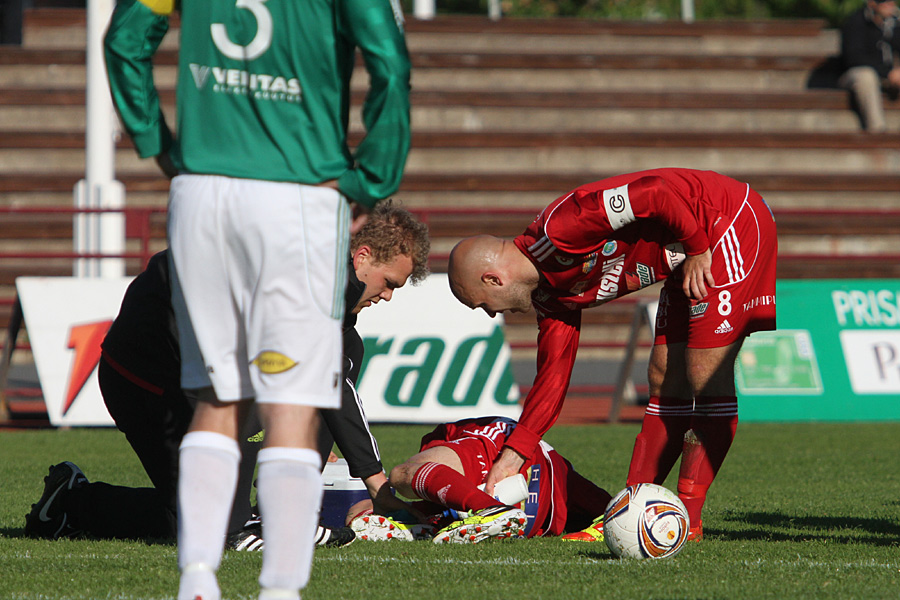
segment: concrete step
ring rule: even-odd
[[[587,125],[596,130],[704,131],[741,132],[765,131],[834,132],[858,132],[859,119],[849,108],[848,97],[844,92],[823,90],[784,92],[660,92],[612,91],[599,95],[585,91],[519,92],[436,90],[411,92],[413,130],[478,131],[581,131]],[[60,131],[83,130],[85,126],[85,96],[82,89],[22,88],[0,90],[0,129],[21,129],[23,123],[38,131]],[[364,90],[353,93],[354,108],[351,112],[351,130],[362,131],[360,108],[365,96]],[[900,102],[886,102],[886,112],[891,130],[900,130]],[[174,89],[164,87],[160,92],[164,111],[174,123]]]
[[[552,108],[502,108],[459,106],[413,106],[410,114],[413,130],[478,131],[581,131],[587,126],[608,131],[623,130],[667,131],[694,130],[729,132],[779,131],[851,133],[859,130],[860,124],[856,114],[846,108],[838,110],[762,110],[728,109],[719,110],[602,108],[561,110]],[[19,128],[24,122],[37,131],[64,131],[86,128],[84,107],[4,106],[0,108],[0,131]],[[900,130],[900,110],[887,110],[887,122],[890,130]],[[351,131],[363,131],[362,120],[358,110],[351,114]],[[173,110],[165,108],[168,117]]]
[[[530,53],[562,53],[601,52],[616,53],[639,52],[645,53],[660,52],[696,53],[720,55],[734,54],[751,56],[788,54],[802,56],[824,57],[839,52],[839,33],[835,30],[822,30],[819,35],[800,37],[794,36],[768,37],[715,34],[699,36],[641,36],[609,32],[592,35],[459,32],[449,33],[420,31],[417,22],[415,29],[407,28],[407,46],[410,53],[457,51],[461,48],[474,52],[502,52],[512,48],[521,48]],[[86,48],[86,30],[84,24],[68,27],[25,27],[23,48],[82,49]],[[177,30],[171,30],[160,45],[163,50],[173,50],[178,48]]]
[[[784,171],[822,174],[837,173],[857,174],[861,173],[884,174],[895,173],[900,167],[900,149],[852,150],[837,148],[810,149],[799,152],[795,148],[773,149],[751,148],[665,148],[629,147],[607,148],[599,145],[588,148],[479,149],[414,149],[410,154],[407,166],[408,172],[426,171],[430,172],[484,174],[503,168],[516,169],[523,173],[539,171],[552,171],[564,173],[584,172],[601,165],[603,170],[626,172],[655,168],[663,166],[705,169],[728,173],[740,170],[753,173],[780,172]]]
[[[553,199],[565,192],[566,188],[543,192],[486,191],[478,192],[442,192],[412,191],[402,184],[400,189],[394,196],[395,200],[412,209],[439,207],[481,208],[486,206],[503,207],[531,207],[536,214]],[[900,210],[900,187],[896,190],[876,192],[866,191],[841,192],[799,191],[769,191],[764,193],[767,203],[774,209],[805,209],[812,207],[819,209],[838,209],[847,207],[848,197],[852,197],[852,205],[859,209],[873,209]],[[73,191],[70,187],[62,191],[0,191],[0,207],[53,207],[71,205],[73,201]],[[143,191],[128,189],[126,199],[129,207],[164,207],[167,201],[167,191]],[[73,174],[70,179],[77,181],[84,174]],[[584,182],[598,178],[592,175]],[[0,176],[0,185],[4,177]]]
[[[536,213],[555,198],[580,184],[610,176],[616,173],[597,168],[578,173],[554,173],[539,171],[525,174],[500,171],[479,174],[418,172],[407,173],[395,197],[411,208],[430,209],[449,207],[479,209],[486,207],[526,209]],[[850,206],[858,210],[900,210],[900,173],[882,175],[838,173],[749,173],[742,170],[727,173],[739,180],[748,182],[767,199],[770,206],[779,210],[845,210]],[[47,173],[32,170],[16,174],[0,175],[0,206],[65,206],[71,203],[72,189],[84,173],[78,171]],[[126,185],[128,205],[132,207],[166,207],[168,181],[155,169],[141,173],[119,169],[116,176]]]
[[[475,52],[487,51],[496,52],[511,48],[523,48],[536,53],[602,51],[699,52],[710,54],[804,54],[822,56],[838,51],[838,35],[835,30],[825,29],[823,23],[815,20],[801,21],[730,22],[714,21],[693,23],[566,19],[503,19],[496,23],[482,17],[441,15],[430,21],[420,21],[407,14],[405,30],[410,53],[421,51],[455,51],[462,47]],[[83,10],[26,10],[24,22],[23,42],[26,47],[81,49],[86,45],[86,18]],[[163,49],[177,48],[178,26],[176,19],[163,41]]]
[[[562,110],[550,108],[522,109],[487,108],[462,106],[438,107],[414,107],[412,111],[413,129],[439,129],[469,131],[493,130],[498,131],[580,131],[587,126],[608,131],[625,130],[664,131],[690,130],[719,131],[723,133],[760,131],[839,132],[854,132],[860,129],[859,118],[848,108],[837,110],[770,110],[724,109],[720,110],[603,108]],[[900,130],[900,111],[890,110],[887,115],[889,130]],[[355,128],[360,126],[357,118],[352,124]]]
[[[439,69],[417,68],[412,72],[412,87],[417,90],[442,90],[450,88],[461,90],[491,90],[536,92],[577,90],[598,92],[631,90],[662,91],[695,91],[699,90],[722,91],[784,91],[805,89],[808,73],[802,69],[791,71],[733,71],[725,69],[698,71],[685,71],[646,69],[556,69],[552,70],[506,69]],[[72,64],[23,65],[7,64],[0,66],[0,84],[3,88],[42,87],[85,89],[85,70],[83,66]],[[175,68],[162,66],[153,71],[158,87],[172,87],[175,83]],[[366,90],[368,79],[364,73],[356,71],[351,84],[355,90]]]
[[[638,148],[728,151],[732,149],[752,150],[761,149],[776,152],[781,150],[818,152],[841,151],[847,154],[857,153],[890,159],[900,148],[900,134],[869,135],[864,133],[810,133],[806,134],[763,132],[732,133],[726,136],[713,133],[690,131],[666,132],[618,131],[586,130],[571,132],[513,132],[481,131],[475,132],[415,131],[412,135],[412,146],[415,151],[521,151],[568,151],[589,152],[601,148],[605,150]],[[84,133],[80,131],[54,132],[20,131],[6,131],[0,142],[0,148],[7,150],[30,149],[83,151]],[[121,150],[133,149],[130,139],[121,139],[116,146]],[[351,146],[360,142],[362,135],[356,131],[348,137]],[[844,169],[834,167],[840,163],[830,165],[832,171],[852,170],[852,163],[843,163]],[[869,168],[876,170],[891,166],[873,161]],[[492,166],[483,164],[481,170]]]
[[[708,55],[688,53],[608,53],[553,54],[450,52],[435,51],[412,54],[413,84],[416,89],[520,89],[528,91],[571,89],[574,80],[581,89],[602,90],[616,89],[681,90],[799,90],[804,88],[810,73],[822,60],[817,56],[779,55]],[[83,87],[85,54],[83,50],[0,47],[0,82],[5,88],[32,85]],[[177,54],[175,50],[162,50],[154,56],[155,74],[159,86],[173,86]],[[357,69],[354,86],[364,89],[367,79],[363,69]]]
[[[439,90],[451,88],[461,90],[527,91],[531,92],[571,90],[574,81],[580,90],[598,92],[631,90],[662,91],[793,91],[805,89],[809,73],[803,68],[784,71],[769,70],[737,71],[726,69],[710,69],[694,71],[648,68],[561,68],[557,69],[497,68],[468,69],[464,68],[420,68],[414,68],[411,79],[413,88],[419,90]],[[58,64],[36,65],[4,64],[0,69],[0,84],[3,88],[40,87],[83,89],[86,81],[84,67],[76,64]],[[174,67],[160,66],[153,71],[158,86],[172,87],[176,79]],[[358,70],[353,75],[352,85],[355,90],[364,90],[367,86],[367,75]]]
[[[571,89],[574,81],[580,91],[593,91],[600,94],[610,91],[695,91],[699,90],[718,91],[781,91],[805,89],[808,73],[802,69],[791,71],[773,71],[763,70],[743,72],[724,69],[696,71],[683,71],[636,68],[616,70],[599,67],[591,70],[566,68],[547,70],[511,69],[482,69],[478,70],[448,69],[418,69],[413,72],[413,84],[416,89],[429,89],[492,90],[537,92],[544,91],[563,91]]]
[[[768,148],[750,147],[713,148],[707,147],[656,147],[635,144],[631,146],[609,147],[599,142],[591,147],[463,148],[414,148],[410,153],[406,169],[409,174],[422,173],[488,175],[500,169],[513,170],[523,174],[536,172],[581,173],[600,168],[609,172],[627,172],[667,166],[705,169],[728,173],[740,171],[757,174],[762,173],[798,172],[814,174],[892,174],[900,170],[900,146],[893,148],[813,148],[800,151],[795,147]],[[84,151],[75,149],[14,149],[0,149],[0,174],[13,174],[37,171],[49,174],[60,171],[83,173],[85,164]],[[154,161],[139,159],[131,149],[123,149],[116,152],[117,170],[155,175],[158,171]]]

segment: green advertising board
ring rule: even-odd
[[[747,338],[735,368],[741,421],[855,421],[900,420],[900,280],[860,279],[856,280],[780,280],[777,285],[777,331],[756,333]]]

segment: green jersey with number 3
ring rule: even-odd
[[[397,191],[409,149],[409,60],[402,29],[402,14],[395,0],[183,0],[177,8],[172,0],[118,0],[105,40],[107,67],[114,104],[141,157],[151,157],[167,151],[182,172],[314,184],[336,179],[343,195],[369,206]],[[152,58],[168,29],[172,11],[180,11],[181,27],[177,87],[177,135],[172,135],[163,118],[153,76]],[[370,89],[361,112],[366,134],[352,153],[347,144],[351,76],[358,47],[370,77]]]

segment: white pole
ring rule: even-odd
[[[415,18],[422,20],[430,20],[434,18],[436,13],[435,0],[414,0],[413,12]]]
[[[114,0],[87,0],[86,91],[86,177],[75,186],[74,199],[76,208],[106,208],[120,209],[124,207],[124,186],[114,178],[116,124],[105,69],[103,53],[103,37],[113,10]],[[125,218],[123,213],[76,215],[74,251],[95,254],[122,254],[125,249]],[[124,277],[124,260],[120,258],[103,259],[78,259],[73,274],[80,277]]]
[[[500,19],[502,15],[501,2],[500,0],[488,0],[488,14],[490,19],[495,21]]]
[[[693,23],[695,19],[694,4],[693,0],[682,0],[681,4],[682,20],[686,23]]]

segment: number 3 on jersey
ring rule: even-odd
[[[224,24],[220,23],[211,24],[210,29],[213,41],[220,52],[230,59],[251,61],[259,57],[268,50],[272,42],[273,24],[271,13],[264,5],[265,0],[236,0],[235,7],[249,10],[257,21],[257,33],[253,40],[245,46],[233,43],[229,37]]]

